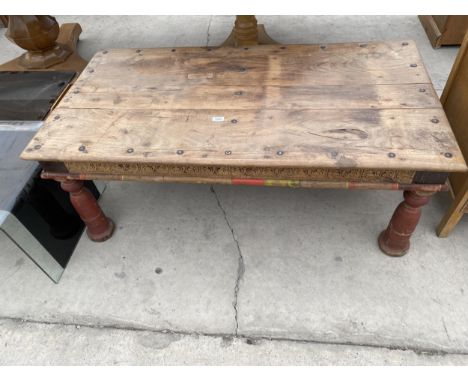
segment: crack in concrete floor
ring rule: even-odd
[[[223,213],[224,219],[231,233],[233,239],[237,247],[238,255],[239,255],[238,262],[238,266],[237,275],[234,292],[233,306],[235,313],[235,334],[238,335],[239,326],[238,319],[238,297],[240,285],[241,280],[245,272],[245,268],[244,259],[240,246],[238,239],[237,239],[233,228],[227,216],[227,214],[221,203],[218,195],[215,190],[211,185],[210,190],[214,195],[216,199],[217,204],[222,213]]]

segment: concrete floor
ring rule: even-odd
[[[109,183],[100,203],[119,226],[112,240],[96,245],[83,236],[59,285],[55,285],[4,237],[0,237],[0,364],[400,364],[468,364],[468,223],[464,218],[449,239],[438,239],[433,231],[451,200],[447,194],[437,195],[426,209],[414,237],[411,252],[403,258],[389,258],[380,253],[376,243],[377,234],[385,227],[402,195],[398,192],[286,189],[191,185]],[[285,43],[311,43],[405,39],[416,40],[436,89],[441,92],[458,49],[452,48],[432,49],[416,16],[380,17],[287,17],[260,17],[272,38]],[[120,47],[204,46],[220,44],[230,32],[234,18],[220,16],[180,17],[73,17],[58,17],[59,22],[79,22],[83,28],[79,51],[88,60],[98,49]],[[21,51],[0,36],[0,63],[14,57]]]

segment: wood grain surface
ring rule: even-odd
[[[358,44],[259,46],[245,48],[195,48],[125,49],[102,51],[96,55],[22,155],[24,159],[58,162],[86,162],[277,167],[305,168],[394,169],[405,171],[466,171],[466,165],[413,41]]]

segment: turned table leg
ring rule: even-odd
[[[409,191],[404,191],[404,201],[399,204],[392,217],[386,230],[381,233],[378,239],[380,249],[386,254],[390,256],[403,256],[408,252],[410,245],[410,238],[418,223],[421,215],[421,207],[427,204],[433,192]]]
[[[112,220],[106,217],[92,194],[84,185],[83,181],[73,180],[59,180],[61,184],[61,188],[69,193],[71,202],[73,206],[87,227],[87,234],[90,239],[97,242],[101,242],[107,240],[112,236],[115,226]]]
[[[12,42],[27,51],[17,58],[1,65],[0,70],[7,71],[44,70],[67,71],[75,71],[79,73],[86,67],[87,63],[77,52],[77,44],[79,36],[82,30],[79,24],[75,23],[70,23],[59,26],[55,18],[49,16],[19,15],[15,16],[9,16],[8,27],[5,36]]]
[[[263,44],[278,44],[266,32],[264,26],[261,24],[257,24],[257,18],[253,15],[238,15],[236,18],[234,27],[231,33],[224,43],[220,46],[233,46],[233,47],[254,45]]]

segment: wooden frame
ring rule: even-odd
[[[459,45],[462,43],[465,33],[468,29],[468,16],[462,15],[446,16],[439,15],[435,16],[427,15],[421,15],[419,18],[433,47],[435,48],[439,48],[444,45]]]
[[[468,104],[468,32],[467,32],[452,69],[442,95],[441,101],[464,156],[468,159],[468,114],[467,110]],[[464,214],[468,212],[468,176],[466,173],[450,175],[450,183],[454,200],[449,209],[437,228],[437,233],[439,237],[447,237]]]

